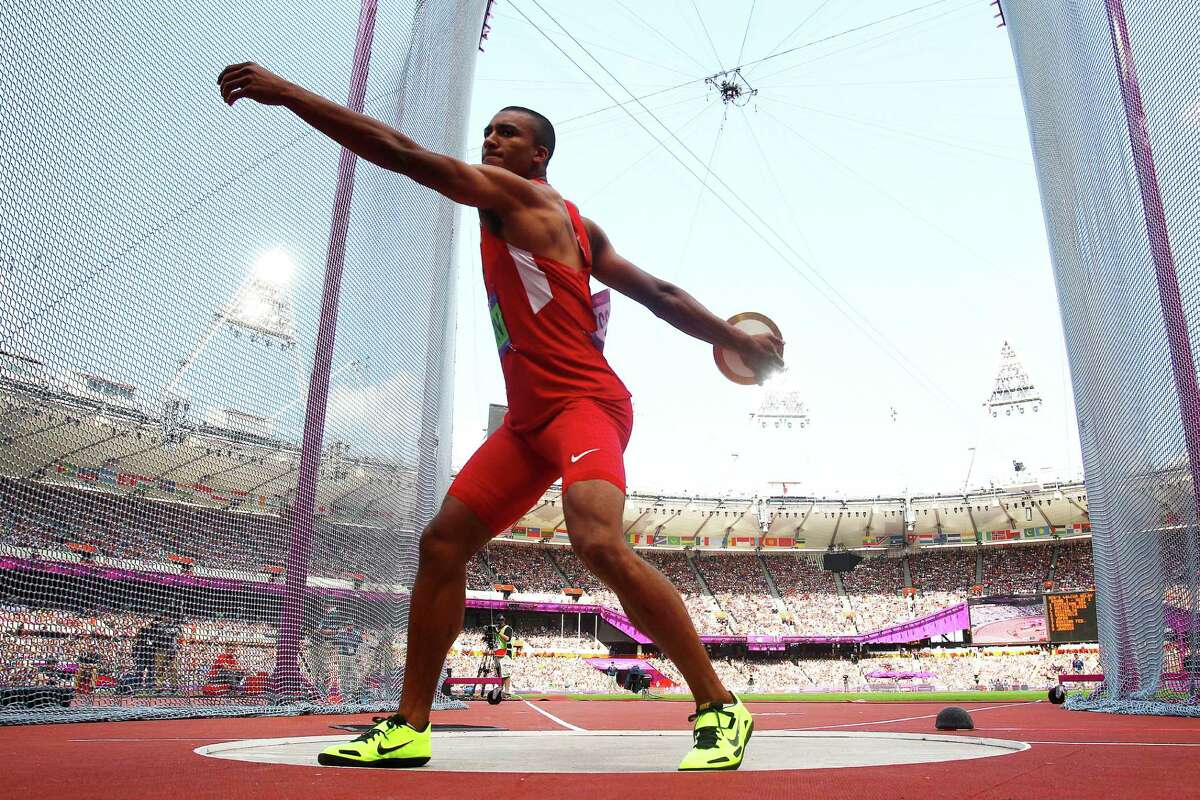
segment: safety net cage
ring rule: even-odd
[[[216,78],[225,65],[252,60],[324,96],[394,125],[425,146],[446,153],[464,153],[466,113],[485,0],[288,0],[283,3],[195,0],[176,3],[10,0],[0,5],[0,468],[0,723],[394,709],[399,694],[417,539],[448,479],[456,207],[406,178],[355,158],[283,108],[221,101]]]
[[[1074,385],[1091,516],[1103,680],[1096,691],[1069,698],[1070,707],[1119,712],[1192,715],[1200,713],[1197,582],[1200,565],[1196,485],[1200,467],[1200,393],[1197,389],[1196,348],[1200,343],[1200,226],[1196,190],[1200,169],[1196,146],[1200,123],[1200,4],[1159,0],[1002,0],[1027,112]]]

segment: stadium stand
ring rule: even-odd
[[[760,562],[756,554],[739,554],[699,557],[693,562],[701,573],[721,608],[728,616],[730,630],[737,633],[755,633],[780,634],[785,632],[785,626],[770,590]]]
[[[785,603],[792,620],[792,630],[797,633],[830,634],[836,635],[855,633],[850,610],[843,605],[831,573],[822,570],[818,564],[807,557],[794,554],[764,554],[764,560]]]
[[[1058,556],[1053,579],[1055,589],[1086,589],[1094,587],[1092,544],[1090,539],[1082,541],[1065,542],[1058,545]]]
[[[1039,544],[1035,545],[1006,545],[992,546],[984,549],[984,591],[991,594],[1030,594],[1041,590],[1048,574],[1052,552],[1051,545]]]
[[[78,590],[83,579],[16,579],[13,572],[0,580],[0,686],[70,686],[78,703],[120,703],[123,697],[168,695],[212,703],[235,693],[243,702],[260,694],[275,658],[274,606],[245,594],[128,592],[120,583]],[[638,546],[638,553],[677,585],[697,629],[704,635],[840,635],[868,632],[960,603],[975,593],[1031,593],[1043,590],[1049,577],[1055,589],[1090,588],[1093,582],[1090,538],[1072,540],[939,548],[907,546],[899,556],[874,552],[838,582],[810,552],[734,549],[686,549]],[[268,558],[285,550],[286,525],[277,515],[237,513],[0,477],[0,555],[44,564],[92,562],[157,573],[194,571],[235,577],[248,587],[269,585]],[[716,651],[718,673],[735,688],[772,691],[1048,686],[1080,656],[1089,671],[1095,668],[1095,646],[1073,650],[1034,646],[1023,649],[946,647],[923,651],[864,652],[859,659]],[[321,634],[305,631],[304,674],[316,694],[329,696],[347,690],[369,695],[392,681],[404,647],[371,621],[370,601],[355,600],[357,624],[344,626],[331,599]],[[565,542],[516,544],[501,537],[468,564],[468,589],[496,598],[495,582],[516,586],[512,599],[552,597],[562,603],[564,588],[583,589],[579,602],[620,610],[618,601],[579,560]],[[609,648],[585,630],[573,634],[569,620],[594,617],[544,615],[523,620],[513,685],[520,691],[612,692],[613,679],[582,661],[586,656],[607,654]],[[377,558],[376,529],[359,525],[353,538],[344,534],[342,523],[320,518],[314,529],[312,578],[356,590],[364,583],[391,591],[398,573]],[[474,628],[460,636],[449,664],[470,674],[479,666]],[[870,675],[905,672],[933,674],[911,681]],[[669,661],[652,661],[673,682],[683,681]],[[975,576],[981,554],[982,586]]]
[[[854,571],[842,573],[842,579],[853,614],[853,619],[857,632],[866,632],[878,629],[894,623],[910,619],[915,615],[912,599],[902,593],[904,586],[902,563],[899,559],[877,557],[864,560]]]

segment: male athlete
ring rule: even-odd
[[[626,545],[621,525],[626,491],[623,454],[633,428],[630,395],[602,355],[604,313],[598,313],[589,290],[589,276],[621,292],[692,337],[735,350],[759,375],[782,365],[783,341],[770,335],[748,336],[735,329],[676,286],[651,276],[617,254],[599,225],[585,219],[546,182],[546,169],[555,147],[554,127],[539,113],[514,106],[499,111],[485,129],[480,166],[428,151],[397,130],[316,95],[250,62],[226,67],[217,80],[228,105],[244,98],[286,108],[345,148],[382,167],[399,172],[457,202],[479,209],[484,278],[510,409],[502,426],[484,443],[457,475],[441,508],[421,536],[418,572],[413,586],[404,684],[398,712],[355,740],[327,748],[318,759],[324,766],[419,767],[431,758],[429,712],[445,656],[463,625],[467,563],[477,550],[527,512],[561,475],[565,519],[573,549],[589,569],[616,593],[628,617],[676,663],[695,699],[694,746],[679,765],[682,770],[738,769],[753,727],[750,714],[718,679],[674,586]]]

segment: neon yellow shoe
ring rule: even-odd
[[[332,745],[319,754],[318,763],[325,766],[340,766],[386,768],[406,768],[423,766],[431,759],[431,727],[428,723],[423,731],[416,731],[398,714],[384,718],[374,718],[377,724],[365,733],[349,742]]]
[[[694,721],[694,746],[679,765],[679,770],[737,770],[740,766],[753,731],[753,718],[741,701],[734,696],[734,704],[713,705],[688,717],[690,721]]]

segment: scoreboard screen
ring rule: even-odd
[[[1095,642],[1098,638],[1094,590],[1045,594],[1047,629],[1050,643]]]

